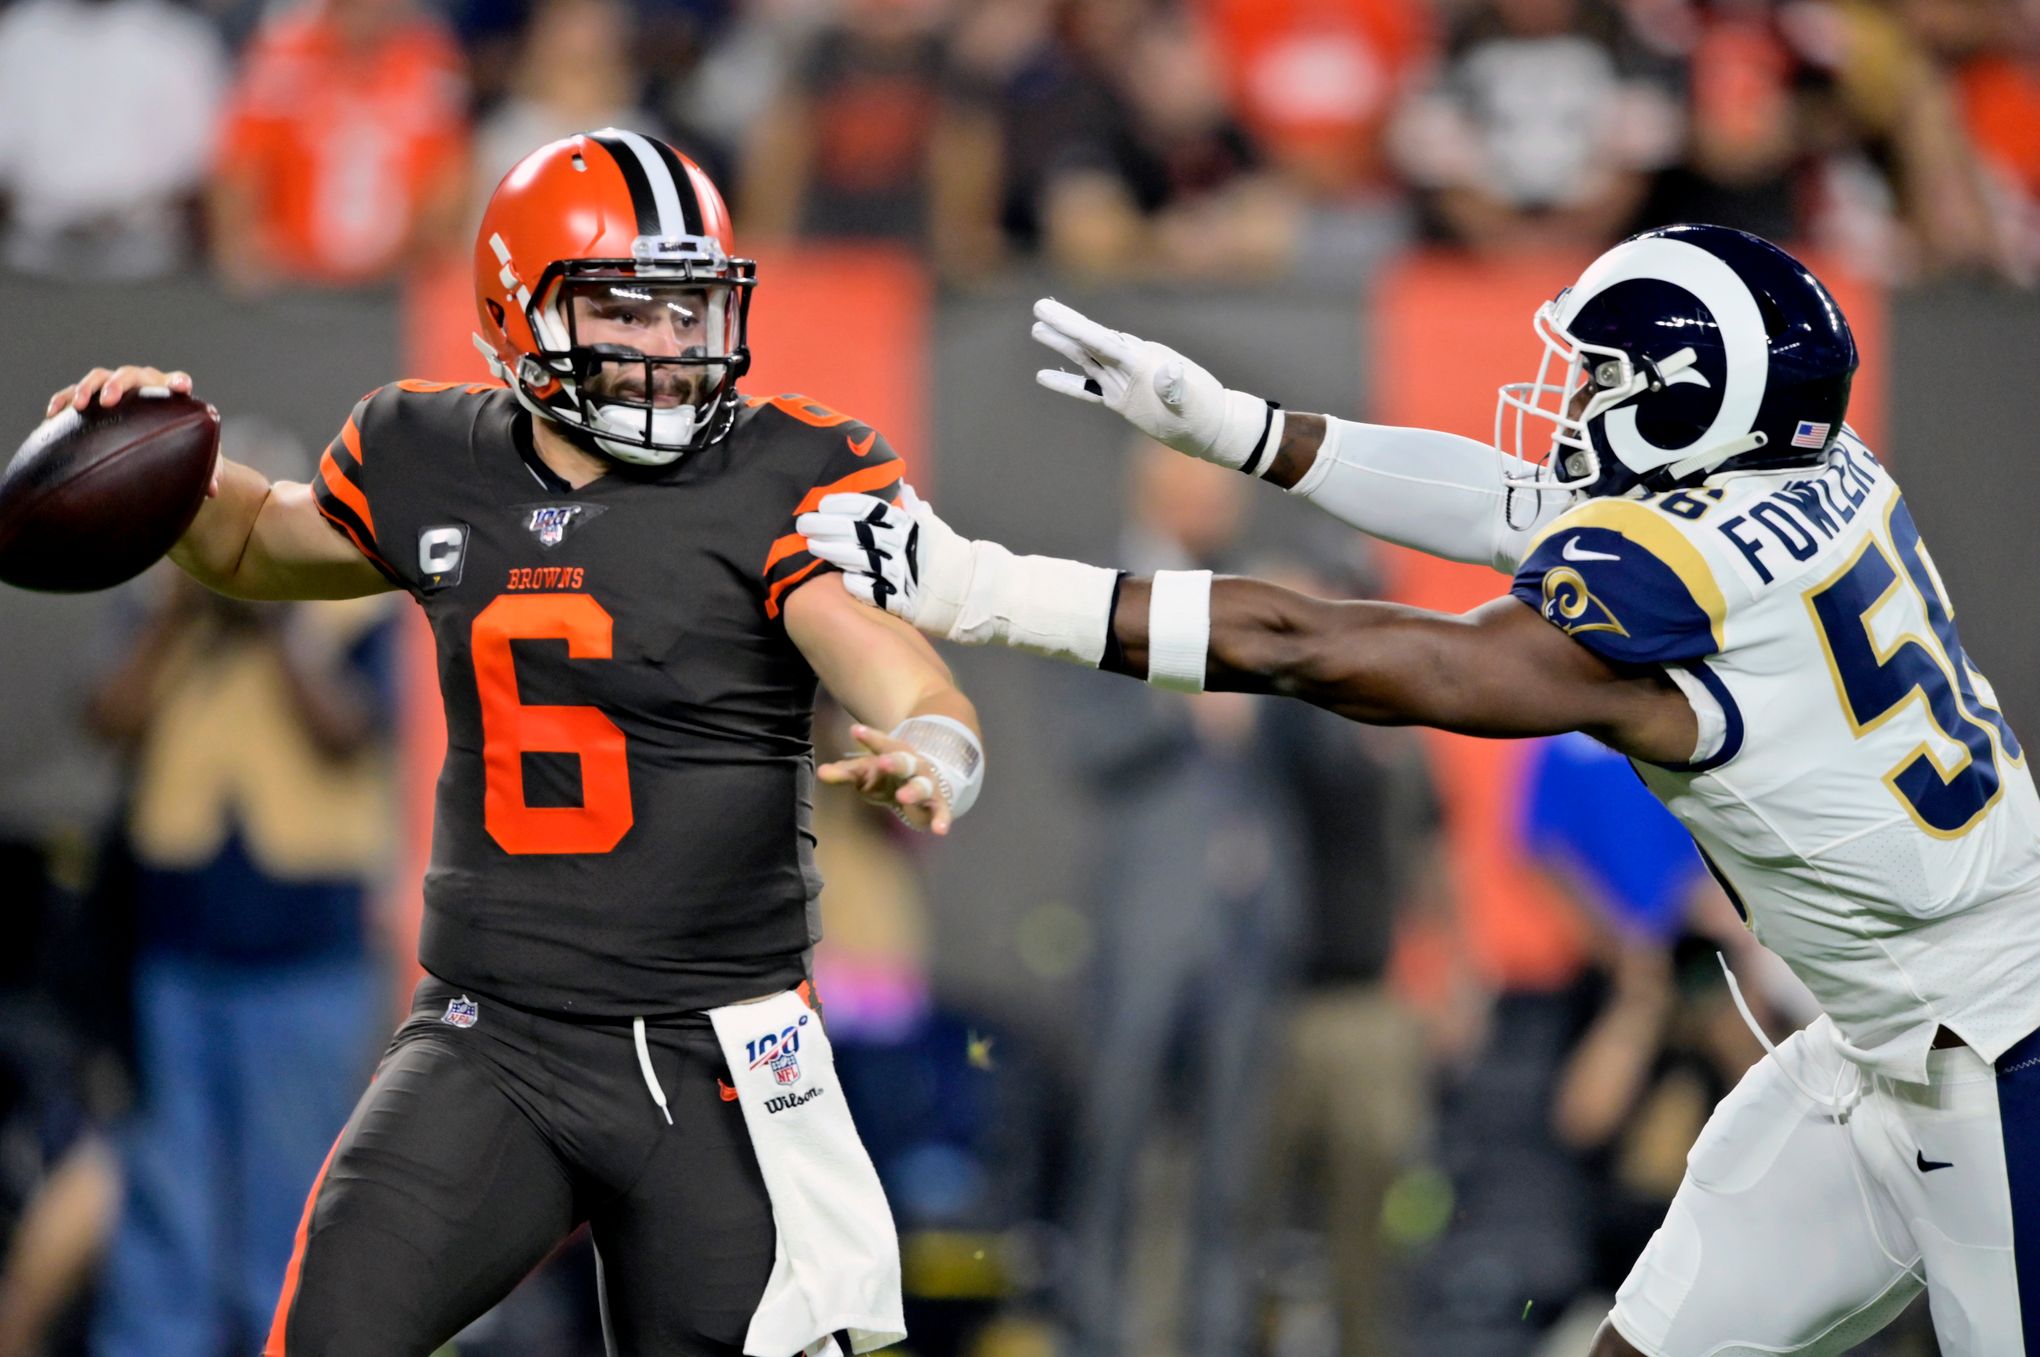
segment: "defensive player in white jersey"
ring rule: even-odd
[[[1593,1357],[1840,1353],[1889,1321],[1924,1286],[1946,1355],[2040,1354],[2040,803],[2019,742],[1956,634],[1953,607],[1894,481],[1843,422],[1856,347],[1835,300],[1801,264],[1767,242],[1720,227],[1654,230],[1611,249],[1535,317],[1546,355],[1536,381],[1502,388],[1495,447],[1445,434],[1296,414],[1224,386],[1173,350],[1102,327],[1051,301],[1037,305],[1035,335],[1079,370],[1042,372],[1044,386],[1106,406],[1177,450],[1273,480],[1359,529],[1454,560],[1486,562],[1515,577],[1508,594],[1461,617],[1379,603],[1317,601],[1259,581],[1164,572],[1149,580],[961,538],[915,498],[832,497],[797,525],[856,594],[955,642],[1006,644],[1180,687],[1290,694],[1358,719],[1507,737],[1583,730],[1631,757],[1646,783],[1686,825],[1755,931],[1819,997],[1826,1015],[1773,1050],[1712,1114],[1665,1221],[1620,1290]],[[1520,456],[1540,419],[1553,430],[1536,463]]]

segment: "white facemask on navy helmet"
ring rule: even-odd
[[[1828,290],[1793,256],[1755,235],[1711,225],[1679,225],[1646,232],[1618,244],[1594,261],[1575,284],[1538,309],[1532,324],[1545,349],[1536,380],[1501,387],[1496,416],[1496,446],[1540,466],[1526,485],[1608,496],[1694,484],[1723,473],[1764,471],[1820,463],[1842,426],[1858,352],[1846,320]],[[1547,446],[1537,447],[1542,423],[1553,426]]]

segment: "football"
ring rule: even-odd
[[[213,406],[186,395],[142,396],[132,393],[110,409],[95,402],[82,412],[68,408],[42,423],[20,446],[0,476],[0,581],[23,588],[55,592],[83,592],[107,588],[132,578],[162,557],[190,525],[205,497],[218,452],[220,419]]]

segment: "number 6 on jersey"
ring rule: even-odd
[[[634,824],[624,733],[609,717],[594,706],[526,705],[520,702],[511,644],[512,640],[564,640],[570,661],[611,658],[613,618],[590,594],[569,594],[502,595],[485,607],[472,623],[471,646],[484,734],[485,826],[492,839],[510,854],[607,853]],[[523,758],[526,753],[571,753],[579,758],[584,801],[581,806],[533,807],[525,800]]]

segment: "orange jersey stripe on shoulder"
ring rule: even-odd
[[[769,552],[761,573],[769,576],[774,567],[787,558],[807,549],[807,539],[799,533],[791,533],[776,539]]]
[[[348,450],[354,457],[358,466],[363,463],[359,432],[351,414],[343,426],[341,438]]]
[[[331,494],[355,513],[372,537],[376,531],[368,502],[359,487],[344,475],[330,449],[321,455],[320,476]],[[354,430],[351,421],[345,431],[350,433]]]
[[[767,617],[775,619],[779,616],[783,597],[788,590],[814,572],[824,563],[817,558],[792,574],[772,585],[768,593],[765,606]]]
[[[863,468],[827,485],[816,487],[809,491],[792,512],[795,517],[818,508],[823,498],[831,494],[869,492],[878,490],[902,478],[905,473],[904,465],[896,461],[889,461]]]
[[[463,390],[467,394],[482,394],[496,389],[493,384],[482,383],[441,382],[416,379],[401,379],[394,384],[402,391],[427,394],[457,389]]]
[[[364,542],[356,531],[347,523],[327,510],[323,505],[318,505],[315,499],[315,506],[326,520],[345,535],[367,559],[381,567],[393,579],[397,579],[396,573],[384,558],[368,543]]]
[[[832,428],[844,424],[857,422],[854,417],[835,411],[808,397],[797,393],[783,393],[769,397],[744,397],[746,407],[754,409],[767,404],[796,421],[818,428]]]
[[[788,558],[809,549],[807,539],[798,532],[784,535],[774,541],[761,573],[768,576],[777,565]],[[888,501],[895,506],[900,504],[902,496],[895,495]]]

